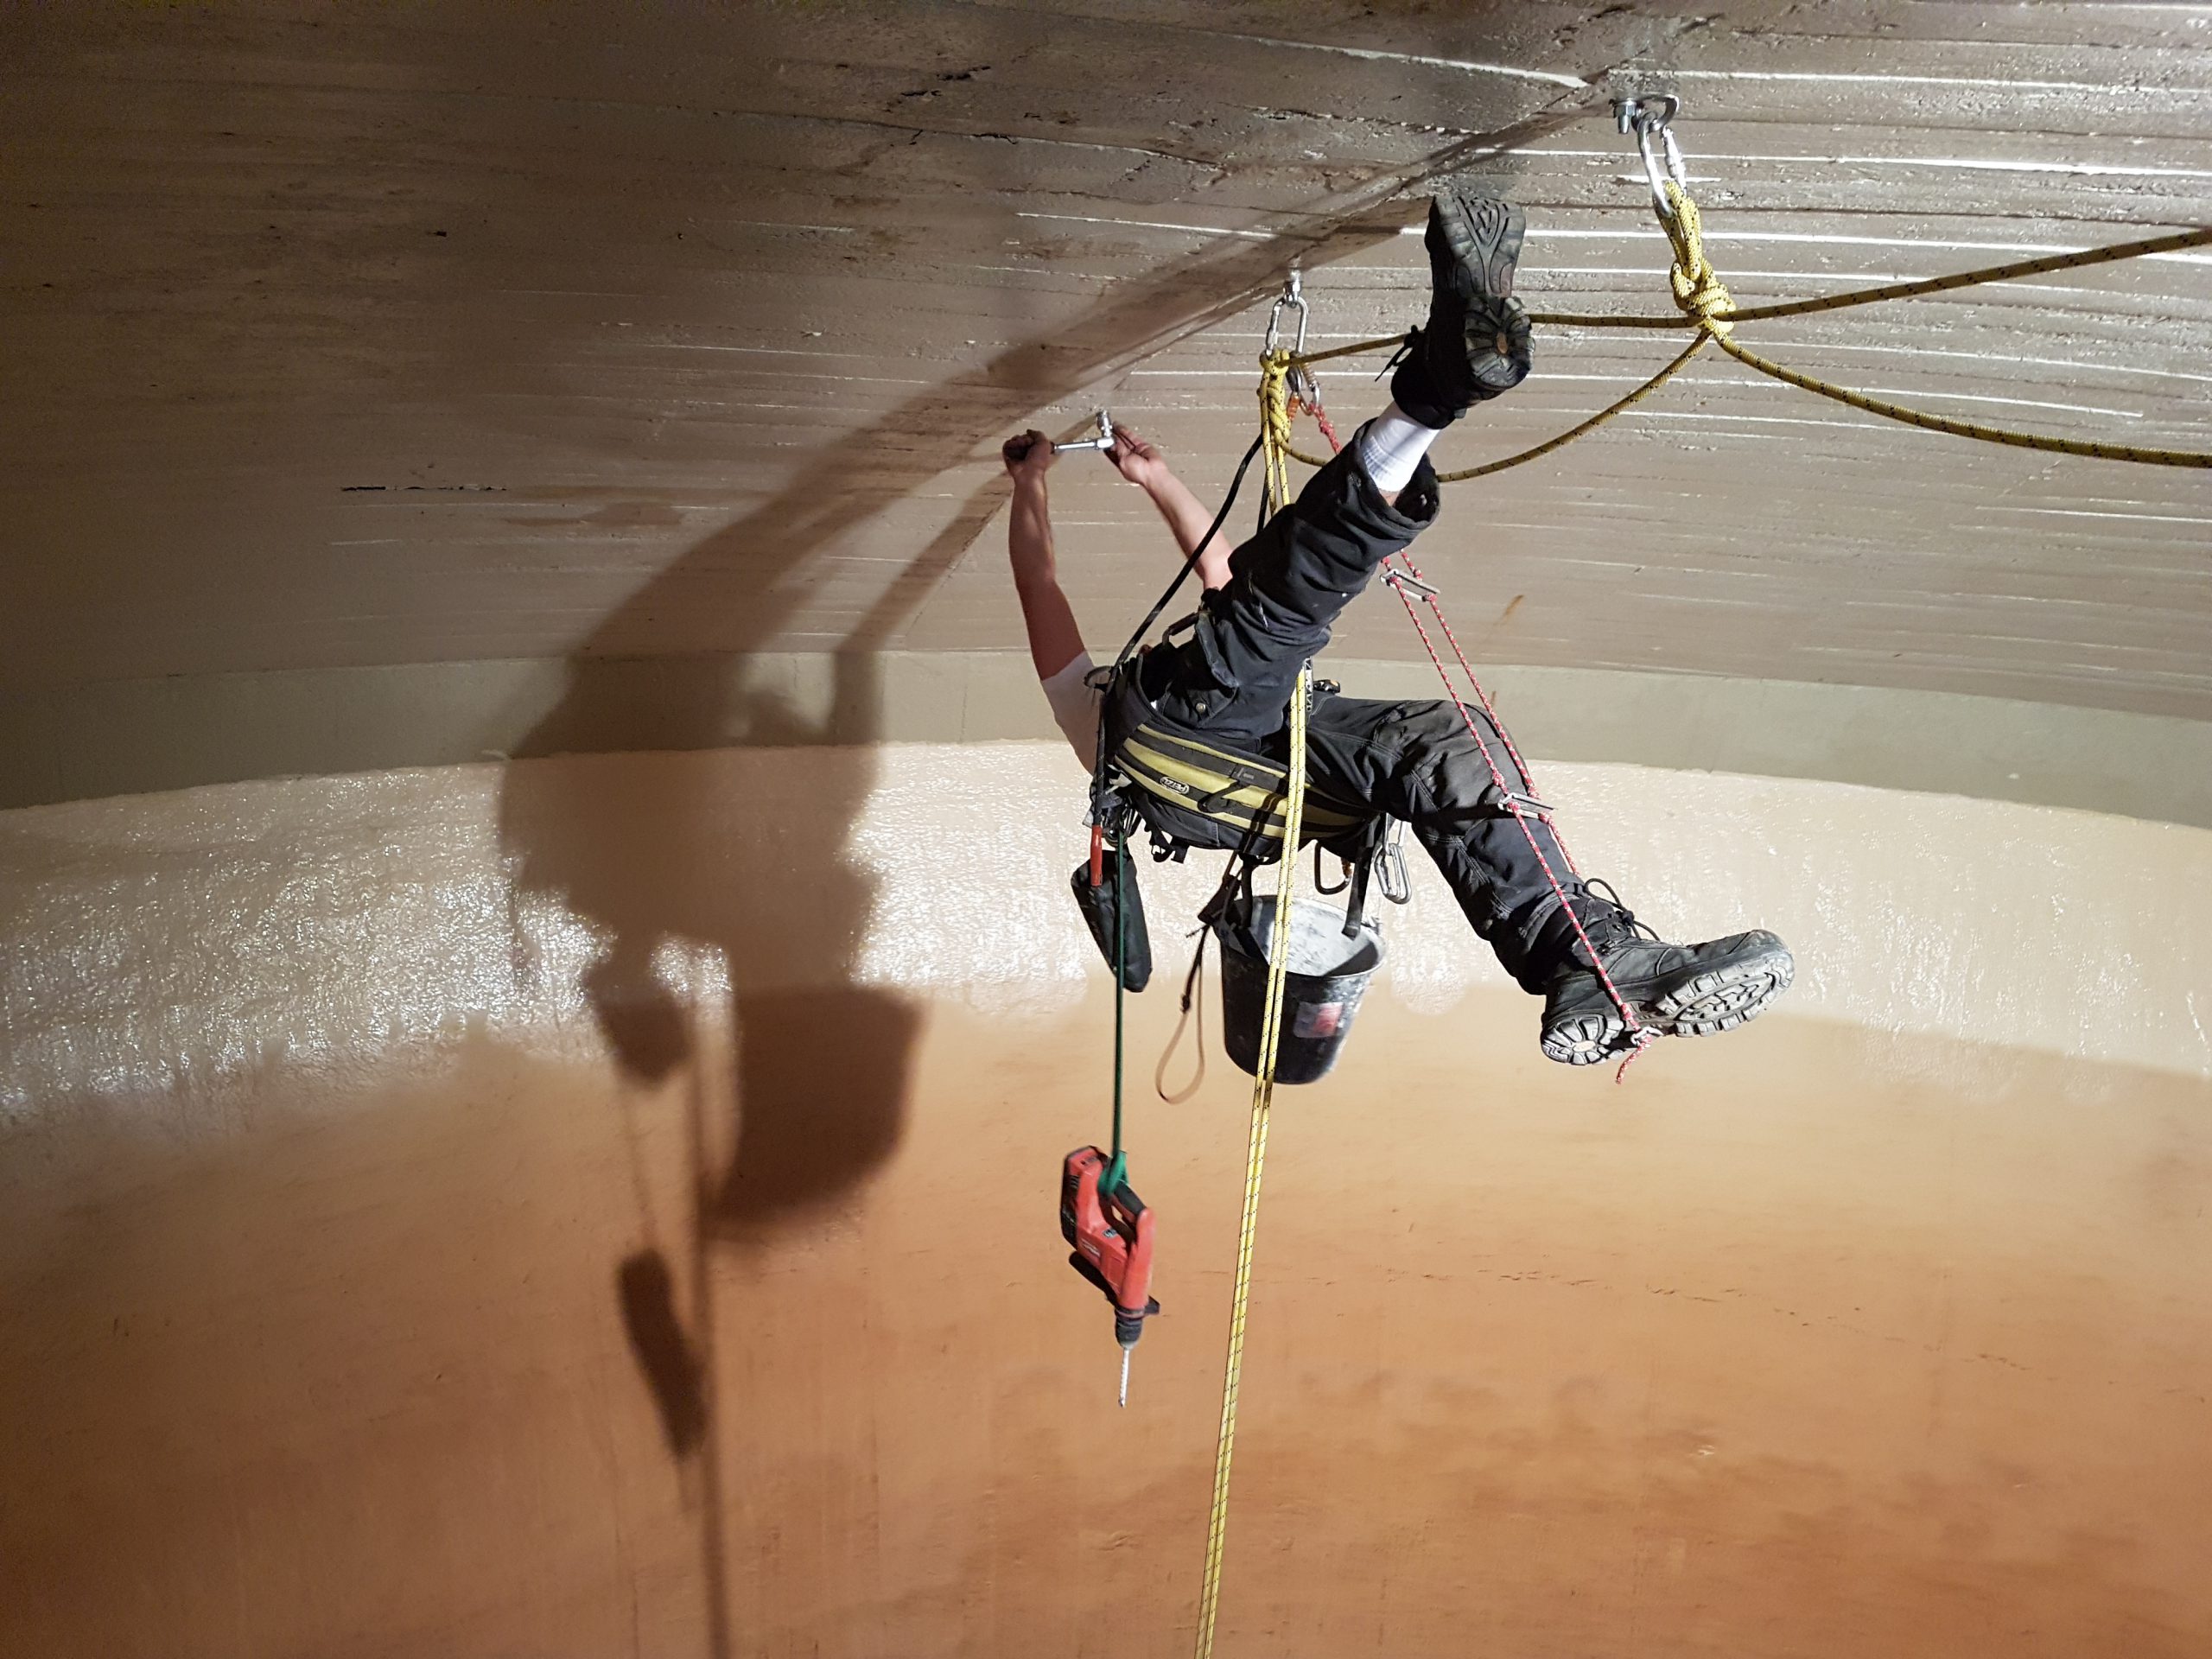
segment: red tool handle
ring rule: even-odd
[[[1149,1293],[1154,1249],[1154,1217],[1123,1179],[1109,1190],[1103,1185],[1109,1161],[1097,1147],[1086,1146],[1070,1154],[1064,1164],[1061,1205],[1062,1231],[1072,1250],[1071,1262],[1109,1297],[1116,1310],[1117,1338],[1126,1344],[1135,1341],[1146,1317],[1159,1311]]]

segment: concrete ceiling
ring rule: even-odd
[[[1396,4],[928,2],[644,10],[577,6],[12,8],[0,22],[10,83],[0,120],[7,559],[0,572],[6,687],[54,698],[92,683],[390,664],[888,648],[967,653],[1020,645],[1000,545],[997,442],[1028,422],[1072,427],[1097,403],[1165,442],[1210,495],[1248,440],[1264,297],[1301,262],[1323,343],[1397,329],[1418,314],[1423,276],[1413,225],[1427,180],[1468,170],[1506,183],[1529,207],[1529,299],[1621,311],[1662,308],[1664,245],[1605,103],[1613,91],[1674,86],[1715,257],[1740,301],[1791,297],[2212,220],[2212,3]],[[1456,490],[1424,551],[1484,659],[1940,690],[2212,720],[2212,482],[2206,474],[2037,455],[1928,435],[1826,404],[1714,360],[1615,427],[1555,459]],[[2212,254],[2194,254],[1751,329],[1754,343],[1807,370],[1958,413],[2063,434],[2212,448]],[[1064,564],[1093,637],[1116,636],[1168,568],[1144,504],[1088,461],[1058,474]],[[1446,465],[1501,454],[1573,423],[1662,362],[1670,336],[1550,334],[1529,386],[1446,442]],[[1342,649],[1371,658],[1419,652],[1390,607],[1370,600],[1349,619]],[[1341,423],[1380,401],[1362,364],[1324,378]]]

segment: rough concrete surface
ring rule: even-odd
[[[1264,297],[1302,262],[1321,344],[1402,328],[1420,308],[1419,193],[1437,176],[1482,176],[1527,201],[1531,302],[1610,310],[1663,309],[1663,248],[1630,156],[1604,117],[1611,92],[1672,84],[1716,259],[1744,301],[1825,292],[2206,220],[2212,164],[2205,13],[2181,5],[1912,3],[1274,5],[825,3],[651,11],[456,4],[427,10],[16,8],[3,22],[11,91],[0,112],[7,296],[0,685],[42,745],[63,744],[79,689],[114,682],[102,735],[136,761],[111,788],[167,785],[177,768],[127,739],[158,677],[470,661],[1014,647],[1018,626],[995,552],[997,441],[1031,421],[1072,425],[1102,403],[1163,440],[1211,493],[1245,442]],[[2207,720],[2207,476],[2039,455],[1936,438],[1823,404],[1716,360],[1606,432],[1546,462],[1462,489],[1424,548],[1484,661],[1989,696]],[[1936,409],[2065,434],[2206,447],[2209,252],[1754,327],[1762,346],[1808,369]],[[1444,445],[1447,462],[1491,456],[1562,428],[1657,365],[1664,336],[1551,335],[1534,382]],[[1147,509],[1096,467],[1062,475],[1062,536],[1084,613],[1130,614],[1159,569]],[[582,680],[556,725],[610,748],[655,741],[651,722]],[[1369,603],[1346,620],[1348,654],[1419,656],[1389,607]],[[327,737],[308,769],[350,769],[409,729],[401,717],[350,742]],[[1363,363],[1324,377],[1345,424],[1376,400]],[[52,799],[52,772],[9,779],[9,800]],[[218,779],[256,745],[201,742]]]

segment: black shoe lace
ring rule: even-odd
[[[1662,942],[1656,930],[1641,921],[1623,902],[1612,884],[1603,878],[1591,878],[1583,883],[1586,893],[1597,897],[1596,889],[1604,887],[1603,899],[1617,913],[1616,919],[1635,937],[1641,937],[1655,943]]]
[[[1418,335],[1418,329],[1409,329],[1392,356],[1387,360],[1374,378],[1378,382],[1396,369],[1413,353]]]

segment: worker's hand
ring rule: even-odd
[[[1043,432],[1033,429],[1007,441],[1002,448],[1002,454],[1007,472],[1016,481],[1040,481],[1056,458],[1052,444]]]
[[[1142,486],[1167,472],[1166,463],[1157,448],[1125,427],[1116,426],[1115,445],[1103,453],[1126,480]]]

